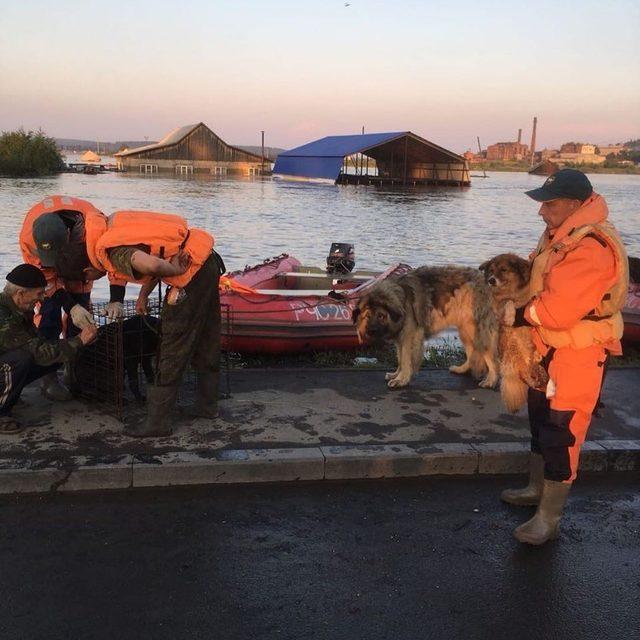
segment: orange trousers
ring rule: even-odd
[[[607,354],[603,347],[596,345],[580,350],[565,348],[550,351],[547,358],[549,376],[555,384],[555,395],[548,400],[543,391],[529,389],[528,408],[531,433],[531,451],[542,454],[545,464],[545,479],[570,483],[576,478],[581,447],[586,438],[591,419],[600,395]]]

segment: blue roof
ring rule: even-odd
[[[281,153],[277,158],[273,171],[274,174],[307,178],[321,178],[337,180],[341,172],[344,157],[361,152],[370,155],[369,151],[395,140],[401,139],[406,136],[417,142],[431,158],[438,157],[444,162],[454,161],[464,163],[464,159],[456,154],[430,142],[408,131],[364,134],[359,135],[329,136]]]
[[[362,134],[337,136],[329,136],[281,153],[279,157],[287,156],[300,157],[344,157],[386,142],[407,134],[408,132],[404,131],[402,132],[397,132]]]

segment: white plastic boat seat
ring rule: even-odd
[[[329,280],[333,280],[337,279],[344,280],[356,280],[365,281],[373,279],[376,276],[370,275],[352,275],[346,274],[342,277],[331,275],[324,273],[286,272],[282,272],[277,275],[280,276],[303,278],[313,278],[317,279],[321,278]]]
[[[293,297],[305,297],[314,296],[318,297],[327,296],[330,291],[344,292],[346,293],[352,290],[348,289],[310,289],[306,290],[292,289],[257,289],[255,290],[258,294],[265,295],[269,295]]]

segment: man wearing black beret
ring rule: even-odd
[[[63,340],[49,341],[40,335],[33,323],[34,306],[45,298],[46,279],[40,268],[27,264],[21,264],[10,272],[6,277],[7,282],[0,296],[0,433],[9,434],[20,432],[20,427],[11,414],[12,408],[19,398],[23,388],[31,382],[56,370],[62,362],[72,359],[80,348],[94,341],[97,334],[96,325],[88,325],[75,337]]]

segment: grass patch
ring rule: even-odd
[[[640,346],[636,345],[623,345],[623,356],[615,356],[611,358],[610,366],[613,368],[636,367],[640,366]]]
[[[254,355],[235,353],[230,354],[232,365],[239,368],[315,368],[395,369],[397,365],[395,348],[391,345],[364,347],[354,351],[325,351],[283,355]],[[458,365],[465,361],[464,349],[456,338],[444,337],[427,343],[422,367],[430,369],[446,369],[452,365]],[[640,366],[640,346],[625,346],[623,357],[612,357],[610,366],[614,368],[635,367]],[[355,358],[375,359],[374,362],[354,363]]]
[[[395,348],[391,345],[364,347],[354,351],[326,351],[284,355],[271,355],[265,354],[253,355],[234,353],[230,355],[233,366],[244,368],[294,368],[298,367],[321,368],[395,369],[397,365]],[[460,344],[454,338],[442,338],[427,345],[422,366],[428,368],[447,368],[453,364],[459,364],[464,361],[464,352]],[[371,362],[354,363],[355,358],[376,359]]]

